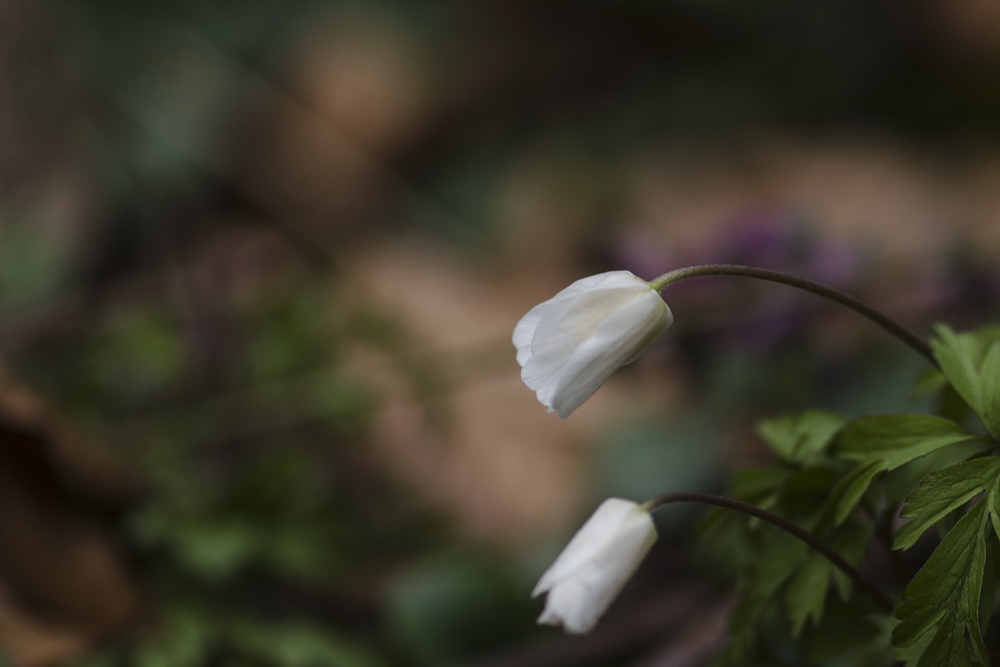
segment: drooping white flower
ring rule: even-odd
[[[567,417],[598,389],[617,369],[635,360],[650,343],[672,324],[673,316],[668,306],[650,284],[628,271],[611,271],[578,280],[552,298],[534,307],[516,324],[512,341],[517,350],[517,361],[522,366],[521,378],[535,392],[538,400],[561,418]]]
[[[532,597],[548,592],[545,608],[537,623],[563,626],[566,631],[573,633],[585,633],[592,629],[636,569],[658,537],[650,512],[633,502],[616,498],[612,498],[604,501],[545,572],[534,589]]]

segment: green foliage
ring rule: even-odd
[[[836,433],[844,425],[844,419],[836,414],[818,411],[808,411],[798,415],[781,417],[762,421],[758,426],[758,433],[770,446],[777,455],[792,463],[808,463],[818,460]]]
[[[128,642],[104,647],[86,665],[109,666],[211,665],[351,667],[409,664],[415,638],[385,623],[377,613],[386,583],[435,546],[451,539],[442,520],[414,502],[409,492],[370,461],[369,443],[378,394],[346,361],[358,344],[377,348],[417,395],[425,390],[429,358],[415,371],[401,353],[405,333],[394,319],[366,305],[364,311],[338,303],[336,290],[325,280],[293,283],[288,292],[248,293],[242,302],[191,315],[193,323],[156,300],[96,313],[71,341],[18,357],[18,369],[62,405],[68,405],[110,443],[122,443],[119,453],[143,484],[142,493],[120,518],[118,536],[133,562],[152,610],[147,629]],[[374,318],[380,317],[382,336],[369,339]],[[531,619],[530,609],[509,617]],[[322,316],[330,309],[338,310],[336,319]]]
[[[823,635],[825,616],[831,586],[836,586],[841,601],[851,599],[853,583],[825,557],[809,551],[804,543],[755,519],[745,522],[737,516],[713,510],[704,524],[706,536],[722,531],[736,531],[742,541],[737,551],[752,555],[743,562],[740,578],[741,601],[731,620],[731,641],[727,653],[732,664],[745,664],[755,652],[762,626],[776,604],[781,606],[787,619],[787,631],[790,639]],[[848,563],[857,564],[866,554],[871,539],[872,525],[859,521],[834,522],[829,492],[839,479],[837,463],[826,452],[844,420],[828,413],[813,412],[801,416],[769,420],[759,428],[770,444],[784,454],[782,462],[771,468],[739,470],[734,478],[731,492],[735,497],[794,519],[821,535]]]
[[[792,626],[792,635],[797,637],[804,631],[808,620],[817,626],[822,620],[831,579],[835,582],[841,598],[846,600],[850,596],[852,584],[845,574],[819,553],[810,552],[799,565],[787,588],[785,601]],[[867,551],[872,535],[871,525],[843,524],[831,534],[828,543],[852,565],[857,566]]]
[[[943,373],[950,384],[980,418],[989,432],[995,436],[1000,436],[1000,344],[1000,328],[987,328],[974,333],[957,334],[943,324],[937,328],[937,337],[932,342],[933,353]]]
[[[992,612],[997,571],[993,554],[1000,536],[1000,457],[993,455],[996,438],[964,425],[965,419],[952,400],[938,401],[939,414],[886,414],[846,418],[818,410],[766,420],[757,429],[776,457],[771,467],[739,470],[731,483],[731,495],[797,522],[856,568],[873,548],[897,568],[903,587],[884,576],[870,581],[898,602],[891,615],[860,595],[846,575],[822,555],[754,519],[727,516],[716,509],[706,522],[706,538],[722,534],[755,556],[741,561],[737,573],[742,599],[732,619],[732,641],[727,654],[730,664],[756,664],[764,647],[778,642],[808,664],[839,664],[849,655],[891,661],[890,654],[912,667],[988,665],[990,650],[984,637]],[[991,434],[1000,433],[1000,328],[958,335],[941,326],[932,348],[941,368],[920,377],[914,395],[960,396]],[[857,642],[819,642],[836,623],[829,610],[835,606],[868,603],[866,630],[854,636]],[[907,500],[899,515],[908,520],[892,533],[898,506],[903,498]],[[786,620],[780,633],[768,619],[778,613]],[[922,557],[914,545],[934,546],[929,557]],[[812,654],[809,646],[823,646]],[[840,595],[830,596],[831,585]]]
[[[936,629],[934,636],[917,663],[918,667],[934,667],[942,665],[985,665],[989,663],[982,635],[980,616],[980,603],[986,556],[985,531],[989,518],[988,502],[981,500],[961,519],[942,541],[907,587],[896,614],[900,621],[891,638],[897,646],[908,647],[926,633]]]
[[[991,492],[1000,478],[1000,458],[988,457],[973,460],[930,473],[921,481],[920,485],[908,499],[901,516],[913,519],[903,525],[896,534],[893,544],[894,549],[909,549],[923,533],[950,513],[981,493]]]
[[[5,364],[129,464],[142,487],[134,504],[108,522],[149,594],[150,628],[102,662],[110,666],[465,664],[475,650],[525,631],[496,621],[527,616],[512,600],[526,588],[499,567],[425,564],[428,550],[451,538],[385,469],[385,449],[370,448],[380,418],[381,380],[358,372],[351,355],[364,343],[401,379],[398,395],[417,396],[427,422],[447,428],[448,377],[432,354],[410,354],[392,314],[358,311],[337,300],[337,272],[354,263],[358,237],[405,237],[414,222],[453,241],[518,248],[497,236],[511,203],[569,211],[553,218],[576,221],[559,257],[626,247],[601,224],[636,179],[636,160],[664,141],[691,152],[691,137],[728,146],[735,135],[791,120],[798,127],[824,126],[874,98],[876,122],[922,132],[997,131],[994,70],[881,39],[887,13],[860,3],[749,3],[730,0],[574,4],[568,17],[528,2],[512,14],[491,3],[223,0],[89,1],[21,4],[30,11],[5,12],[4,193],[0,247],[0,312],[4,317]],[[926,474],[984,452],[993,439],[943,443],[911,428],[909,443],[872,437],[873,458],[843,456],[845,417],[812,411],[760,426],[780,462],[735,477],[734,494],[797,521],[857,564],[875,538],[888,539],[896,505],[918,483],[896,545],[931,547],[988,487],[988,471],[969,468],[970,479],[931,481]],[[716,528],[742,540],[731,560],[748,563],[747,605],[736,613],[756,625],[744,648],[795,639],[801,648],[786,664],[888,665],[887,655],[858,647],[887,638],[886,623],[830,564],[758,521],[737,521],[713,512]],[[928,372],[921,390],[942,400],[937,416],[981,435],[966,422],[973,410],[996,437],[997,336],[942,331],[934,347],[944,372]],[[813,349],[782,333],[780,355],[734,353],[713,367],[726,400],[746,403],[805,401],[819,366]],[[666,468],[681,484],[708,483],[714,452],[684,432],[668,434],[689,448],[680,459],[659,445],[665,434],[661,425],[624,436],[614,465],[601,467],[608,486],[660,493]],[[285,244],[334,258],[335,271],[262,298],[245,285],[289,279],[280,255]],[[388,93],[392,114],[344,115],[340,100],[363,79],[363,93]],[[811,271],[831,265],[829,253],[813,255],[805,238],[792,238],[788,260]],[[262,253],[251,260],[228,234],[251,229]],[[936,625],[899,654],[915,661],[938,632]],[[959,653],[957,629],[932,646],[932,657]],[[682,36],[683,66],[678,68],[678,39],[656,39],[659,25]],[[218,270],[202,271],[203,254],[226,255]],[[852,262],[834,261],[834,274],[851,281]],[[706,303],[712,313],[745,305],[732,300]],[[871,393],[855,390],[850,397],[863,405]]]
[[[883,470],[892,470],[941,448],[976,438],[975,434],[969,433],[956,424],[937,416],[916,414],[912,415],[880,415],[865,417],[855,420],[845,427],[838,440],[837,455],[844,460],[866,463],[880,462]]]
[[[835,520],[837,524],[842,523],[856,508],[876,477],[885,471],[884,464],[880,459],[872,462],[859,464],[840,480],[831,492],[831,498],[832,504],[835,508]]]
[[[805,545],[784,533],[767,531],[764,535],[756,535],[751,543],[756,546],[755,556],[741,578],[740,601],[730,620],[730,642],[728,653],[731,659],[737,662],[749,654],[758,638],[761,622],[768,610],[768,606],[777,596],[807,552]]]
[[[834,490],[834,497],[838,498],[836,506],[836,521],[840,523],[845,520],[856,507],[873,482],[881,473],[893,470],[945,447],[979,439],[976,435],[967,432],[956,424],[936,416],[918,415],[880,415],[861,418],[853,421],[842,431],[838,440],[837,454],[840,458],[859,463]]]

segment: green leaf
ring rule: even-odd
[[[985,329],[972,333],[957,334],[947,326],[941,325],[936,328],[937,337],[931,341],[933,353],[944,375],[959,394],[979,416],[990,433],[1000,436],[1000,346],[996,329]]]
[[[991,434],[1000,434],[1000,345],[995,340],[989,347],[983,358],[980,369],[980,406],[978,413]]]
[[[886,502],[893,505],[900,505],[906,501],[923,478],[932,472],[982,456],[991,447],[991,443],[983,440],[970,440],[965,442],[943,448],[917,459],[886,474],[879,485]]]
[[[896,532],[893,549],[909,549],[924,532],[951,512],[997,483],[1000,478],[1000,457],[986,457],[969,461],[933,472],[924,477],[919,486],[910,496],[900,516],[913,518]]]
[[[981,628],[989,628],[990,620],[993,609],[994,597],[992,592],[996,590],[998,574],[997,569],[998,543],[994,539],[986,538],[986,555],[982,588],[987,593],[980,596],[979,621]],[[996,518],[995,503],[990,500],[990,517],[995,526]],[[990,495],[995,498],[997,494],[995,490]]]
[[[772,601],[803,559],[807,550],[806,545],[796,538],[775,529],[763,531],[756,557],[742,579],[740,602],[730,619],[730,642],[727,653],[734,662],[740,663],[756,641],[759,624]]]
[[[990,490],[991,492],[986,496],[990,506],[990,517],[992,526],[996,535],[1000,540],[1000,481]]]
[[[789,618],[792,624],[792,637],[800,636],[807,621],[811,620],[815,625],[821,620],[832,575],[831,566],[828,560],[819,553],[810,552],[789,583],[785,593],[785,602],[788,608]]]
[[[790,462],[803,463],[815,461],[831,441],[844,422],[844,418],[831,413],[820,411],[808,411],[798,415],[778,417],[760,422],[757,427],[758,433],[770,446],[777,455]]]
[[[831,493],[831,501],[835,503],[834,521],[838,526],[852,513],[877,476],[883,472],[890,471],[949,446],[982,438],[966,431],[952,421],[930,415],[875,415],[854,420],[841,430],[837,438],[835,451],[839,457],[860,463],[836,485]]]
[[[922,456],[947,446],[983,437],[967,431],[953,422],[933,415],[912,414],[908,415],[875,415],[860,418],[849,423],[841,432],[837,440],[837,454],[843,459],[863,462],[884,461],[884,470],[892,470]]]
[[[973,334],[957,334],[947,325],[940,325],[935,328],[937,336],[931,342],[933,353],[945,377],[969,405],[975,410],[979,404],[978,369],[981,352],[979,343]]]
[[[792,627],[792,635],[796,637],[801,634],[808,620],[817,625],[822,619],[831,582],[835,581],[842,599],[846,599],[849,595],[852,581],[823,555],[810,551],[789,583],[785,593],[785,599]],[[872,533],[871,528],[855,524],[846,524],[837,529],[827,540],[828,544],[851,565],[857,565],[867,550]]]
[[[834,487],[831,496],[835,501],[836,505],[835,516],[835,522],[838,526],[851,514],[877,475],[885,471],[884,461],[875,461],[870,463],[858,465]]]
[[[894,645],[904,647],[910,645],[938,626],[937,633],[918,663],[919,667],[971,664],[988,664],[980,630],[980,599],[985,566],[986,546],[983,538],[987,517],[987,503],[980,501],[965,515],[945,537],[907,587],[896,614],[900,622],[894,630],[892,637]],[[939,662],[943,655],[948,660]]]
[[[891,646],[895,659],[906,667],[916,667],[922,656],[928,649],[935,638],[935,633],[929,632],[909,646]],[[891,618],[887,633],[882,639],[887,643],[891,645],[891,634],[892,630],[898,623],[897,619]]]
[[[947,619],[941,625],[916,662],[916,667],[971,667],[975,665],[986,664],[976,660],[976,656],[971,651],[971,644],[959,619]]]

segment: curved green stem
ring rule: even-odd
[[[931,349],[927,343],[905,328],[879,311],[874,309],[851,296],[833,288],[811,281],[786,274],[778,271],[748,266],[721,264],[709,264],[683,268],[669,272],[651,281],[650,286],[657,292],[674,283],[694,277],[716,275],[729,275],[746,277],[784,284],[818,295],[851,308],[875,323],[922,355],[933,365],[938,366]]]
[[[657,496],[642,505],[648,512],[671,503],[690,502],[717,506],[740,512],[760,519],[778,528],[795,537],[822,555],[846,575],[862,590],[887,611],[891,612],[895,608],[892,600],[870,582],[854,567],[822,541],[797,525],[773,513],[748,503],[721,496],[699,493],[676,492]]]

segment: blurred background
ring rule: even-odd
[[[990,0],[653,1],[155,0],[3,0],[0,13],[0,633],[5,665],[18,666],[412,666],[702,665],[720,650],[732,597],[725,555],[698,552],[695,511],[661,511],[661,541],[599,628],[583,639],[533,625],[542,603],[528,596],[538,576],[598,501],[611,494],[639,500],[670,490],[721,491],[733,466],[766,459],[752,428],[756,419],[811,406],[851,413],[901,410],[922,360],[858,317],[783,287],[717,277],[676,285],[666,292],[677,324],[638,361],[620,372],[567,422],[548,414],[521,382],[509,334],[522,313],[581,276],[624,267],[646,278],[695,262],[736,262],[789,271],[854,293],[925,336],[935,320],[973,327],[997,315],[1000,226],[1000,5]]]

